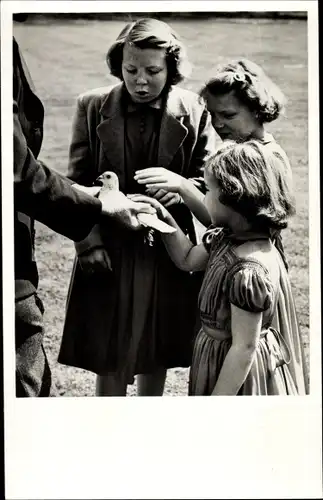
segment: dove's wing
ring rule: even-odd
[[[143,213],[138,213],[137,217],[140,223],[146,226],[150,227],[159,231],[163,233],[167,233],[169,234],[175,232],[176,232],[176,228],[175,228],[160,220],[157,216],[153,214]]]

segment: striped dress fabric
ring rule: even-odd
[[[196,338],[189,381],[189,395],[211,395],[216,383],[225,358],[232,344],[231,325],[231,304],[251,312],[262,312],[262,324],[261,333],[251,368],[237,395],[305,395],[308,391],[303,349],[297,320],[295,307],[287,271],[280,254],[274,246],[271,247],[271,257],[277,260],[279,268],[279,279],[273,280],[269,269],[259,260],[252,258],[240,258],[236,251],[239,246],[247,241],[268,240],[268,235],[249,232],[237,234],[232,234],[226,229],[210,227],[203,237],[203,242],[210,255],[204,279],[199,296],[199,307],[202,326]]]

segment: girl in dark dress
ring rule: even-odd
[[[187,71],[187,61],[182,43],[167,24],[153,19],[143,19],[126,26],[108,52],[107,60],[112,74],[121,79],[121,84],[89,91],[79,97],[74,122],[68,176],[80,184],[91,185],[100,174],[108,170],[117,174],[121,191],[130,196],[137,193],[148,193],[167,207],[190,240],[194,243],[196,238],[191,209],[200,220],[207,213],[202,202],[203,172],[204,164],[215,151],[215,134],[205,103],[197,94],[177,87]],[[65,324],[59,358],[59,362],[93,371],[97,374],[97,395],[126,395],[127,386],[138,374],[138,395],[162,395],[168,367],[188,367],[191,362],[193,342],[198,324],[197,298],[202,276],[197,273],[187,273],[177,269],[167,254],[158,232],[139,231],[135,234],[116,226],[99,225],[95,228],[89,237],[76,245],[77,256],[69,289]],[[147,188],[145,184],[139,184],[135,177],[135,171],[155,167],[162,168],[168,177],[179,186],[178,193],[169,193],[162,189]]]

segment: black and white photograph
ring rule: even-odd
[[[16,440],[7,451],[7,498],[180,498],[246,498],[291,498],[297,493],[308,499],[321,494],[321,371],[319,154],[318,47],[318,1],[300,2],[78,2],[2,2],[2,124],[4,148],[2,162],[3,260],[3,321],[5,444]],[[32,480],[24,461],[32,445],[38,462],[43,446],[54,469],[52,490],[46,478],[52,478],[44,463]],[[149,456],[136,460],[136,447],[153,450],[158,456],[153,475]],[[175,462],[192,474],[198,459],[196,484],[174,471]],[[228,474],[212,486],[212,462]],[[11,477],[19,462],[24,470],[20,485]],[[185,442],[170,459],[175,435]],[[64,448],[75,456],[71,474],[66,469],[70,462]],[[232,470],[228,472],[221,456],[227,461],[233,452]],[[225,396],[280,396],[275,398],[229,398]],[[285,448],[278,459],[274,443]],[[116,463],[110,455],[109,443],[116,452]],[[38,445],[28,431],[40,436]],[[218,399],[195,396],[223,396]]]

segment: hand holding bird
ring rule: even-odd
[[[99,194],[99,199],[107,204],[110,203],[110,215],[118,219],[123,224],[132,229],[137,229],[143,226],[155,229],[163,233],[172,233],[176,231],[176,229],[158,218],[156,211],[152,204],[149,203],[149,198],[144,201],[135,201],[132,196],[126,197],[119,189],[119,181],[117,176],[114,172],[106,171],[98,177],[95,184],[101,187]]]

